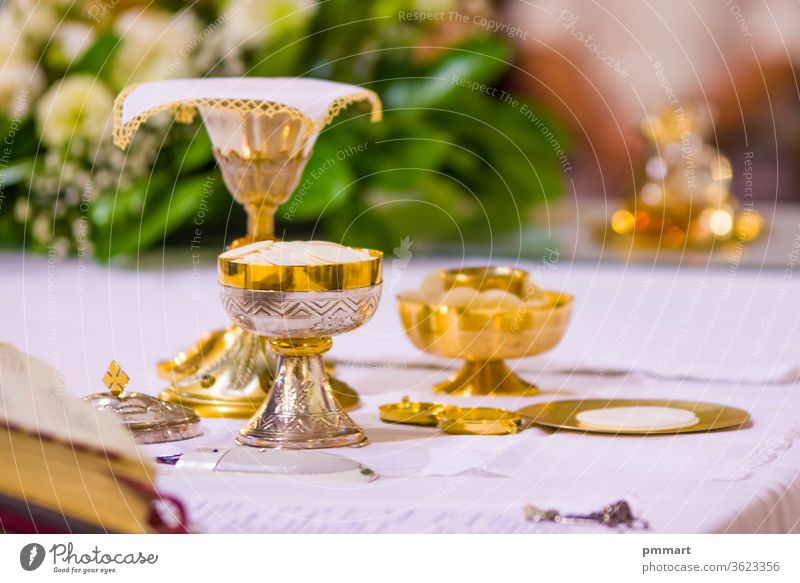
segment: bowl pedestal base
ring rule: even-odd
[[[265,355],[270,349],[278,355],[278,364],[273,383],[265,401],[236,438],[239,444],[254,447],[296,449],[311,449],[365,445],[368,441],[363,431],[341,408],[335,396],[322,359],[322,354],[331,348],[331,339],[327,337],[294,339],[260,338]]]
[[[517,375],[507,366],[503,360],[491,360],[489,361],[467,361],[463,367],[447,380],[434,386],[434,393],[462,396],[529,396],[537,394],[539,390],[535,384],[528,383]]]

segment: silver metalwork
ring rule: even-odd
[[[144,444],[162,443],[193,438],[201,434],[200,419],[196,413],[190,409],[174,403],[170,403],[147,394],[135,392],[129,392],[125,390],[130,378],[116,361],[112,361],[103,378],[103,382],[109,390],[106,392],[90,394],[82,399],[91,403],[95,409],[110,412],[118,416],[119,420],[133,435],[137,443]]]
[[[265,402],[240,432],[237,442],[247,446],[300,449],[306,449],[366,444],[366,435],[340,407],[332,392],[330,381],[324,367],[322,356],[331,346],[331,336],[348,332],[366,323],[375,312],[381,295],[381,283],[367,287],[334,291],[290,292],[255,290],[221,286],[222,303],[231,320],[245,330],[259,336],[264,352],[272,351],[278,355],[277,371]]]

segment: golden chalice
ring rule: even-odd
[[[367,441],[364,433],[343,410],[335,397],[321,356],[331,348],[331,336],[354,330],[370,319],[378,305],[382,284],[382,253],[374,250],[359,250],[364,258],[357,261],[296,265],[282,263],[278,265],[243,262],[239,253],[229,252],[219,256],[218,265],[222,303],[232,322],[258,339],[267,358],[273,352],[278,355],[278,365],[267,398],[241,431],[237,441],[243,446],[306,449],[362,445]],[[236,251],[244,252],[260,244],[256,244]]]
[[[189,122],[199,112],[210,138],[226,187],[247,212],[248,234],[232,242],[230,249],[256,242],[275,239],[274,218],[277,208],[287,201],[299,183],[320,131],[343,109],[353,102],[369,101],[372,121],[380,120],[380,102],[376,94],[356,86],[307,78],[231,78],[227,79],[191,79],[154,82],[131,86],[118,97],[115,106],[115,143],[125,149],[139,125],[158,112],[170,111],[178,122]],[[271,383],[274,357],[265,360],[257,337],[236,325],[207,333],[195,344],[159,364],[157,369],[160,376],[171,383],[161,394],[162,399],[191,407],[201,416],[247,418],[257,409]],[[333,380],[336,394],[344,406],[353,406],[359,401],[355,391],[343,383]]]
[[[531,292],[536,295],[536,303],[524,303],[512,308],[500,308],[469,305],[456,307],[413,297],[398,297],[401,318],[406,333],[416,347],[426,352],[449,358],[465,359],[465,365],[448,380],[436,385],[433,392],[465,396],[480,395],[496,396],[531,395],[538,393],[538,388],[515,374],[503,360],[528,357],[543,353],[556,346],[564,334],[571,313],[572,297],[562,293],[540,290],[529,286],[525,271],[502,267],[489,267],[443,271],[439,273],[445,290],[464,286],[476,291],[501,290],[522,297]]]

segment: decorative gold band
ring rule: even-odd
[[[369,260],[347,263],[295,266],[270,266],[237,262],[236,259],[218,257],[218,280],[221,285],[250,290],[290,292],[329,291],[352,289],[372,286],[382,282],[382,263],[383,253],[377,250],[365,249],[372,256]]]
[[[269,338],[269,344],[275,353],[280,355],[301,357],[308,356],[314,356],[322,354],[328,351],[332,346],[332,341],[330,337],[322,337],[318,338],[302,338],[298,339],[286,338]]]

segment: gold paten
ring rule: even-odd
[[[516,412],[495,408],[465,408],[450,406],[445,408],[438,414],[437,421],[438,428],[445,433],[463,435],[505,435],[517,433],[522,427],[522,416]]]
[[[650,144],[651,156],[646,163],[643,179],[634,195],[624,206],[613,213],[607,226],[598,229],[598,235],[602,240],[626,247],[632,246],[674,249],[707,247],[756,240],[764,229],[764,219],[750,204],[740,211],[731,189],[733,170],[729,160],[705,140],[709,123],[696,109],[687,105],[677,109],[666,107],[657,115],[646,118],[642,124],[642,132]]]
[[[530,419],[532,424],[564,430],[617,435],[648,435],[702,432],[742,426],[751,419],[747,412],[737,408],[712,403],[678,400],[636,399],[587,399],[556,401],[534,405],[521,409],[520,413]],[[635,407],[638,406],[665,407],[684,409],[695,414],[699,420],[697,424],[677,428],[655,429],[648,430],[627,428],[607,429],[594,427],[589,429],[582,425],[576,418],[578,414],[585,411],[618,407]]]
[[[434,387],[434,392],[463,396],[480,395],[490,396],[533,395],[539,391],[536,386],[522,379],[509,369],[503,360],[527,357],[543,353],[556,346],[564,334],[571,314],[573,296],[551,291],[536,291],[548,301],[542,306],[524,305],[515,309],[457,308],[398,298],[401,319],[406,333],[416,347],[426,352],[449,358],[465,359],[466,363],[454,376]],[[507,286],[499,286],[493,278],[494,289],[509,290],[510,286],[527,285],[527,280],[522,281],[518,270],[509,270],[505,275],[512,280]],[[487,279],[476,271],[483,268],[471,268],[460,281],[466,283],[471,281],[476,289],[481,289],[478,283]],[[492,276],[500,276],[501,272],[495,271]],[[452,282],[456,276],[450,275]],[[508,268],[489,268],[496,270]]]
[[[404,396],[400,403],[396,403],[386,404],[379,406],[379,416],[382,421],[392,423],[426,426],[436,426],[438,421],[437,416],[446,406],[439,403],[415,402],[410,401],[409,397]]]

